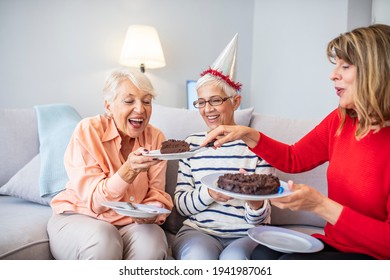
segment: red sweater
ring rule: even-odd
[[[356,123],[352,118],[347,116],[346,122],[339,136],[335,136],[340,120],[338,111],[334,110],[321,123],[294,145],[287,145],[274,140],[261,133],[260,140],[253,151],[273,166],[285,172],[292,173],[297,173],[309,170],[329,160],[329,166],[327,171],[328,189],[329,198],[343,205],[343,210],[335,225],[327,223],[324,230],[326,235],[316,234],[312,235],[343,252],[351,252],[367,254],[378,259],[390,259],[390,127],[383,128],[377,133],[370,133],[358,142],[355,137]]]

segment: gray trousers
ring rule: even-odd
[[[217,237],[198,230],[185,225],[177,233],[173,246],[173,255],[174,259],[189,260],[245,260],[249,259],[252,252],[258,244],[248,237],[228,238]]]
[[[118,227],[106,222],[85,215],[72,213],[73,214],[54,214],[49,220],[47,228],[50,241],[50,247],[52,254],[55,259],[66,260],[89,259],[112,260],[132,259],[137,260],[152,260],[165,259],[167,255],[168,246],[165,234],[161,227],[155,224],[131,224],[124,226]]]

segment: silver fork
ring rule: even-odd
[[[214,142],[216,141],[211,141],[213,142],[210,142],[203,147],[199,146],[194,148],[189,151],[189,152],[193,152],[198,150],[202,148],[208,147],[212,147],[214,146]]]
[[[130,202],[126,202],[126,204],[130,209],[131,210],[136,210],[139,208],[137,207],[132,203]]]
[[[132,203],[130,202],[126,202],[126,204],[130,209],[131,210],[139,210],[139,208]],[[158,211],[150,209],[142,209],[141,211],[147,212],[150,213],[157,213]]]

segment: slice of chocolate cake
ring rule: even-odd
[[[162,154],[181,153],[186,152],[190,150],[190,147],[188,143],[183,140],[180,140],[170,139],[163,142],[161,147],[160,149],[160,153]]]

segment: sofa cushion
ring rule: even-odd
[[[316,126],[320,121],[320,119],[299,119],[287,118],[269,115],[265,115],[257,113],[253,113],[252,118],[250,122],[250,127],[254,128],[273,138],[277,140],[285,143],[292,144],[298,140]]]
[[[37,122],[35,110],[31,108],[32,109],[0,109],[0,133],[1,137],[0,162],[0,186],[4,185],[8,180],[36,155],[39,153],[39,144],[37,128]]]
[[[48,205],[52,197],[41,197],[39,189],[40,165],[40,154],[38,154],[28,163],[21,169],[4,185],[0,187],[0,194],[4,195],[8,195],[20,198],[37,203],[42,204]]]
[[[52,212],[50,207],[30,202],[17,198],[9,196],[0,196],[0,255],[0,259],[22,259],[26,260],[39,259],[53,259],[49,247],[49,241],[47,233],[47,224]]]
[[[166,183],[166,192],[170,194],[172,198],[174,198],[174,194],[177,182],[178,164],[178,160],[170,160],[167,162]],[[177,210],[174,206],[171,213],[168,217],[165,222],[162,226],[163,229],[173,234],[176,234],[181,227],[184,221],[188,217],[182,216]]]
[[[197,110],[192,110],[169,107],[156,104],[153,104],[153,110],[150,121],[150,124],[160,129],[168,139],[185,139],[189,134],[206,131],[209,129],[208,128],[203,119]],[[235,122],[238,124],[248,126],[251,120],[253,108],[248,108],[235,111]]]

